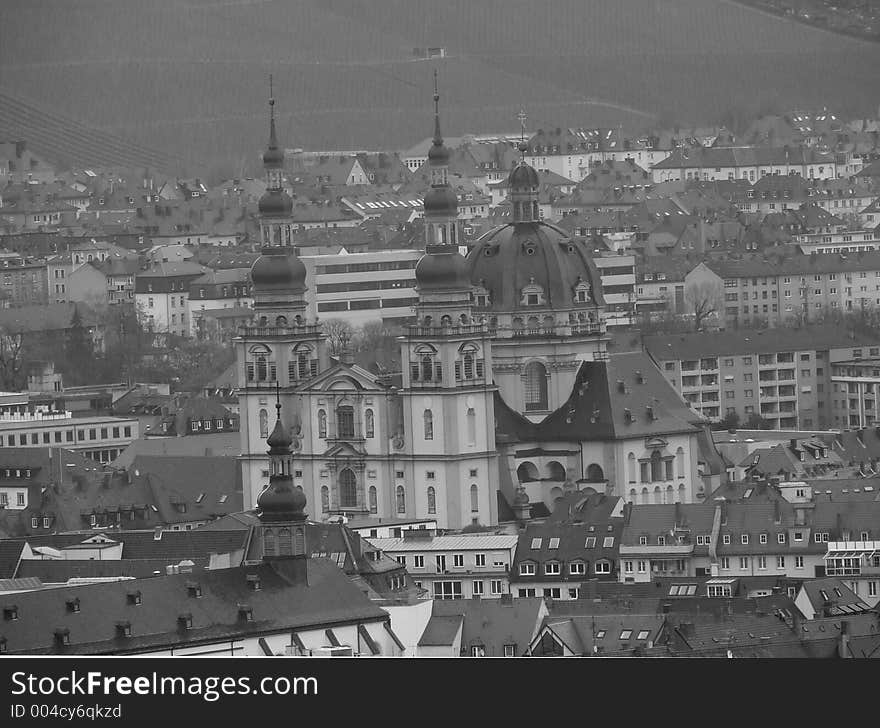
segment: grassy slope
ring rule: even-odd
[[[0,5],[0,88],[154,148],[169,150],[182,158],[252,164],[265,132],[265,75],[272,70],[276,76],[282,136],[288,145],[339,147],[405,146],[430,133],[430,64],[411,60],[413,46],[444,45],[453,56],[441,63],[446,132],[516,129],[515,112],[523,105],[528,110],[530,128],[568,124],[648,123],[655,115],[687,121],[715,120],[734,105],[754,111],[780,106],[825,104],[858,114],[874,112],[876,101],[868,92],[877,87],[872,71],[880,66],[880,47],[777,19],[718,0],[466,0],[149,0],[4,0]]]

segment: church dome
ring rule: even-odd
[[[540,310],[569,310],[603,305],[600,277],[590,252],[583,242],[573,239],[562,228],[543,222],[521,222],[503,225],[488,232],[476,241],[466,260],[471,283],[488,291],[490,310],[501,312]],[[531,291],[537,292],[537,303],[526,295]],[[579,293],[583,293],[583,300],[579,300]]]
[[[431,216],[448,216],[453,217],[457,216],[457,208],[458,202],[456,194],[452,188],[448,186],[431,187],[426,193],[423,202],[425,214]]]
[[[289,476],[270,476],[270,482],[257,498],[257,506],[260,520],[264,522],[279,521],[300,521],[305,519],[304,511],[307,499],[304,493],[295,486]]]
[[[470,288],[467,264],[465,258],[460,255],[455,247],[448,251],[427,253],[420,258],[415,269],[418,291],[468,289]]]
[[[539,186],[539,180],[537,171],[531,166],[524,162],[519,162],[513,169],[508,177],[508,188],[535,188]]]
[[[290,196],[284,190],[267,190],[260,198],[258,204],[258,210],[261,216],[275,217],[288,217],[292,212],[293,206],[293,202]]]
[[[276,289],[290,293],[303,293],[306,289],[306,268],[302,261],[295,255],[282,248],[264,248],[263,253],[254,263],[251,269],[251,277],[253,285],[256,291],[264,291]]]
[[[435,139],[428,152],[428,160],[430,165],[447,165],[450,157],[450,152],[441,139]]]

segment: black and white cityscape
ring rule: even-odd
[[[880,658],[880,3],[874,0],[189,0],[3,0],[0,20],[0,657],[57,656]]]

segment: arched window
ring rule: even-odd
[[[336,409],[337,427],[337,436],[342,439],[348,438],[352,440],[355,436],[354,417],[354,410],[352,406],[348,405],[341,405]]]
[[[463,359],[463,363],[464,379],[474,379],[474,355],[470,352],[465,352]]]
[[[365,438],[374,438],[374,414],[372,409],[366,409],[365,414]]]
[[[284,315],[280,315],[276,318],[275,325],[278,327],[286,327],[287,325],[287,319]]]
[[[541,362],[533,361],[526,366],[524,376],[525,407],[526,411],[535,410],[546,410],[548,407],[548,389],[546,368]]]
[[[648,490],[645,486],[641,490],[641,498],[640,503],[643,504],[647,504],[648,502]]]
[[[329,490],[327,486],[322,486],[321,491],[321,504],[322,512],[325,513],[329,512],[330,508],[329,495]]]
[[[396,509],[398,514],[406,514],[406,503],[405,492],[403,486],[397,486],[396,491]]]
[[[631,488],[629,492],[629,497],[628,502],[635,504],[636,502],[636,496],[637,496],[635,488]]]
[[[627,459],[627,464],[628,478],[629,482],[636,482],[636,459],[634,453],[630,452]]]
[[[375,486],[370,486],[369,491],[369,509],[371,514],[376,514],[378,509],[377,496],[377,490]]]
[[[588,466],[586,476],[587,474],[587,480],[591,482],[600,482],[605,480],[603,471],[601,467],[597,463],[593,463]]]
[[[427,489],[427,510],[428,514],[436,514],[436,492],[434,486],[429,486]]]
[[[264,529],[263,535],[264,553],[267,555],[277,555],[277,543],[274,531],[271,529]]]
[[[562,464],[556,461],[549,462],[547,467],[550,480],[557,481],[566,481],[566,471]]]
[[[327,437],[327,418],[326,413],[324,409],[318,409],[318,436],[322,439]]]
[[[541,480],[536,466],[530,462],[524,462],[517,467],[517,474],[519,482],[528,482]]]
[[[443,315],[441,318],[441,326],[444,327],[450,327],[452,324],[452,320],[451,316],[447,315]]]
[[[358,504],[357,493],[356,477],[353,471],[349,468],[345,468],[339,473],[340,508],[356,508]]]
[[[279,529],[278,538],[279,555],[292,555],[292,539],[290,530],[286,528]]]
[[[259,409],[259,420],[260,436],[264,438],[268,437],[269,433],[268,426],[268,413],[266,409]]]
[[[685,486],[683,483],[678,486],[678,493],[676,502],[681,503],[685,503]]]
[[[674,492],[673,487],[671,484],[666,487],[665,500],[663,501],[667,504],[672,504],[674,500]]]
[[[471,512],[475,513],[479,511],[479,496],[478,487],[476,484],[472,484],[470,488]]]
[[[684,452],[683,448],[679,447],[676,451],[676,459],[677,477],[685,477],[685,461]]]
[[[661,490],[659,486],[655,486],[654,491],[654,504],[661,504],[662,498],[662,494]]]
[[[468,444],[474,445],[476,441],[476,423],[475,408],[468,408],[466,413],[467,437]]]
[[[433,440],[433,414],[431,409],[425,409],[423,414],[424,428],[424,440]]]
[[[650,459],[651,477],[652,482],[663,481],[663,462],[659,451],[654,450],[651,455]]]

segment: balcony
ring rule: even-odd
[[[635,545],[631,546],[619,545],[619,552],[620,556],[638,556],[643,555],[647,557],[663,556],[678,557],[685,556],[693,554],[694,546],[691,542],[687,544],[661,545]]]
[[[320,334],[321,330],[321,326],[316,324],[305,324],[301,326],[240,326],[238,330],[240,337],[245,339],[252,338],[275,337],[285,337]]]

